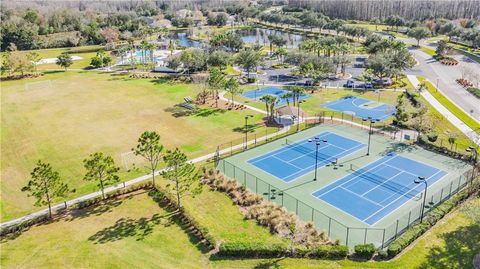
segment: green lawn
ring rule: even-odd
[[[424,80],[424,78],[417,76],[420,82],[424,82],[426,83],[428,92],[434,96],[435,98],[453,114],[462,121],[473,130],[478,133],[480,133],[480,124],[477,122],[462,110],[459,108],[442,94],[441,92],[436,90],[434,86],[429,82]]]
[[[434,56],[436,55],[436,51],[432,48],[428,47],[421,47],[420,50],[433,57]]]
[[[1,243],[1,268],[209,268],[210,264],[201,243],[191,236],[174,221],[172,214],[159,207],[146,193],[140,193],[127,199],[112,201],[107,204],[91,209],[85,209],[73,215],[49,224],[33,227],[13,240],[6,240]]]
[[[445,268],[466,269],[473,268],[471,261],[480,250],[480,224],[472,220],[460,210],[453,211],[397,258],[390,261],[359,261],[279,258],[273,259],[232,259],[211,257],[194,238],[187,235],[183,229],[173,222],[170,213],[160,208],[145,194],[138,194],[130,198],[112,201],[105,205],[92,209],[87,209],[53,223],[33,227],[14,239],[2,241],[0,259],[2,267],[39,268],[86,268],[231,268]],[[249,240],[278,240],[265,229],[243,219],[238,209],[222,194],[209,191],[191,199],[185,204],[190,208],[199,205],[194,216],[209,227],[217,237],[231,240],[238,238]],[[480,206],[480,198],[469,201],[469,205]]]
[[[94,151],[102,151],[113,156],[119,165],[123,168],[121,154],[128,152],[134,147],[138,137],[144,130],[154,130],[160,134],[162,143],[168,148],[179,147],[191,157],[197,157],[214,151],[217,145],[236,139],[240,143],[243,137],[244,115],[251,114],[255,116],[249,122],[251,132],[260,136],[277,129],[264,127],[262,119],[263,115],[246,110],[230,111],[206,107],[201,109],[196,113],[190,114],[175,106],[187,96],[194,98],[202,88],[192,84],[172,84],[168,82],[146,79],[130,79],[126,74],[100,73],[89,71],[70,71],[66,72],[52,72],[40,78],[16,81],[2,82],[1,117],[2,130],[1,135],[1,213],[2,219],[7,220],[39,209],[33,207],[33,199],[27,197],[25,193],[20,192],[20,188],[26,184],[30,172],[39,158],[50,163],[77,193],[71,193],[67,198],[72,198],[96,190],[95,183],[82,181],[84,170],[81,161]],[[122,169],[121,178],[125,180],[141,175],[144,171],[132,171],[127,173],[126,169]],[[25,90],[26,83],[50,80],[52,87],[45,83],[29,86],[30,90]]]

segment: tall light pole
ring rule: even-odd
[[[305,101],[303,100],[298,100],[297,103],[297,127],[296,131],[298,132],[299,131],[300,117],[299,112],[300,114],[300,103],[302,103]]]
[[[369,122],[369,130],[368,134],[369,134],[368,139],[367,154],[365,155],[369,156],[370,150],[371,139],[372,129],[372,124],[376,122],[377,121],[379,120],[375,120],[370,117],[369,117],[366,119],[362,119],[362,121],[366,121],[368,120]]]
[[[254,116],[252,115],[246,115],[245,118],[245,147],[243,148],[247,149],[248,139],[247,141],[248,137],[248,119]]]
[[[418,178],[414,180],[414,183],[417,184],[424,183],[425,188],[424,189],[424,194],[421,214],[421,218],[420,222],[423,222],[424,210],[424,209],[426,205],[426,198],[427,194],[428,184],[425,178],[426,177],[418,176]]]
[[[316,149],[315,160],[315,175],[313,181],[315,181],[317,180],[317,176],[318,158],[318,148],[321,143],[321,142],[326,143],[327,143],[327,140],[321,140],[320,138],[316,137],[313,139],[309,139],[308,142],[315,142]]]

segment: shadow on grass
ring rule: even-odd
[[[426,258],[426,260],[419,268],[425,269],[428,268],[450,268],[454,269],[473,268],[473,259],[480,251],[480,223],[475,223],[471,225],[462,227],[456,230],[439,235],[445,243],[444,247],[435,246],[431,248]]]
[[[248,124],[247,127],[249,133],[253,133],[258,129],[264,127],[264,125],[259,123],[255,124]],[[240,127],[236,127],[232,129],[232,131],[241,133],[245,133],[245,125],[244,125]]]
[[[163,215],[155,214],[150,218],[142,218],[138,219],[126,218],[122,218],[116,221],[114,225],[103,229],[88,238],[89,241],[92,241],[96,244],[102,244],[116,241],[121,240],[128,237],[134,237],[138,241],[142,240],[153,232],[153,228],[161,223],[165,226],[170,226],[172,223],[172,218],[173,213],[168,213]]]
[[[218,108],[200,108],[193,110],[187,109],[179,105],[175,105],[175,106],[167,108],[164,109],[164,111],[173,114],[171,115],[177,118],[191,116],[204,117],[208,117],[213,115],[224,114],[225,112],[226,111]]]

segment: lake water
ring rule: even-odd
[[[286,47],[291,48],[296,48],[304,40],[303,36],[282,31],[275,30],[263,28],[254,28],[250,29],[233,30],[239,34],[244,42],[248,44],[258,44],[268,46],[269,44],[268,36],[272,34],[275,35],[280,35],[286,38],[287,42]],[[202,42],[189,39],[186,32],[178,32],[172,33],[172,39],[176,40],[177,44],[183,47],[187,47],[202,48],[203,46]]]

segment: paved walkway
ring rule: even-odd
[[[473,141],[480,146],[480,135],[475,132],[468,126],[464,122],[459,119],[439,102],[439,101],[426,90],[421,92],[421,95],[436,109],[449,121],[463,133]],[[407,75],[407,77],[414,87],[418,87],[420,83],[415,75]]]

